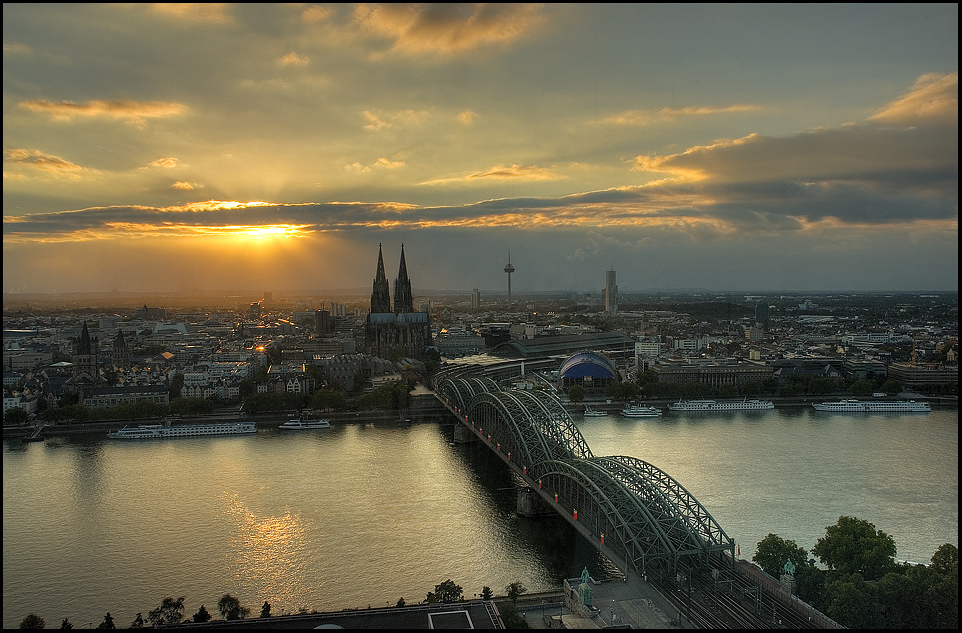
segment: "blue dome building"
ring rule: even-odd
[[[589,351],[583,351],[568,357],[561,365],[559,371],[559,378],[562,390],[566,391],[573,385],[581,386],[587,391],[603,390],[612,384],[619,381],[619,373],[613,361],[605,355]]]

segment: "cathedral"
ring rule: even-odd
[[[394,284],[394,305],[392,310],[389,283],[385,274],[382,251],[380,245],[376,272],[371,299],[371,309],[367,319],[365,331],[365,347],[367,353],[382,358],[391,359],[392,350],[403,347],[405,357],[421,359],[426,348],[432,345],[430,318],[428,312],[415,312],[413,305],[413,294],[406,267],[403,244],[402,243],[398,276]]]

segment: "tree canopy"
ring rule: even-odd
[[[806,550],[800,547],[793,541],[783,539],[776,535],[771,533],[758,543],[756,552],[752,559],[756,563],[767,573],[777,579],[782,573],[785,563],[790,560],[796,569],[804,567],[807,563],[808,557]]]
[[[249,609],[241,606],[239,600],[235,597],[228,593],[221,598],[218,603],[218,608],[223,617],[227,620],[236,620],[246,618],[249,614]]]
[[[148,619],[154,627],[165,625],[177,624],[183,619],[184,603],[185,597],[180,597],[176,600],[171,597],[165,597],[159,607],[153,610],[148,613]]]
[[[825,536],[817,541],[812,551],[820,561],[841,574],[852,574],[857,573],[867,580],[877,580],[893,569],[895,555],[897,550],[894,538],[875,527],[873,523],[853,517],[841,516],[836,524],[827,527]]]

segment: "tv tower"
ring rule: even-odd
[[[511,274],[515,271],[515,267],[510,263],[510,250],[508,253],[508,264],[504,267],[504,271],[507,275],[508,284],[507,287],[507,298],[510,306],[511,300]]]

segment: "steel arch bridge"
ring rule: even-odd
[[[543,500],[563,516],[619,567],[641,574],[651,572],[674,573],[682,566],[706,567],[713,553],[729,552],[734,561],[735,544],[703,506],[685,488],[664,471],[640,459],[625,456],[595,457],[565,408],[557,398],[545,391],[512,389],[503,391],[492,378],[467,375],[451,372],[434,379],[435,393],[463,424],[501,457]]]

